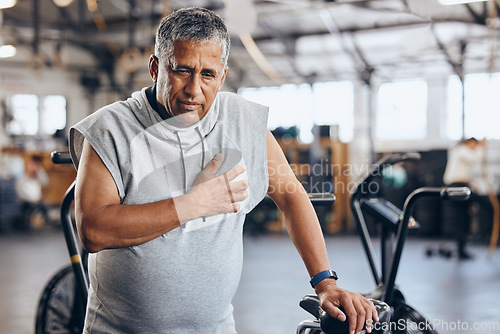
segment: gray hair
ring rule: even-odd
[[[156,34],[155,51],[155,55],[161,60],[167,60],[171,65],[174,49],[174,43],[177,41],[192,41],[201,43],[208,42],[215,42],[220,44],[222,50],[221,63],[224,67],[227,65],[230,47],[230,38],[226,27],[221,17],[212,11],[204,8],[193,8],[185,8],[177,10],[162,19]]]

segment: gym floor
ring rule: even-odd
[[[408,303],[432,321],[440,333],[500,333],[499,303],[500,291],[500,248],[491,257],[487,257],[487,247],[483,244],[471,245],[470,250],[475,256],[473,260],[461,261],[455,258],[426,257],[425,248],[445,243],[438,240],[425,240],[411,237],[404,251],[397,282],[404,294]],[[238,333],[243,334],[265,333],[282,334],[294,333],[299,322],[311,317],[299,307],[298,303],[301,297],[312,292],[305,269],[288,236],[279,233],[245,238],[245,262],[239,289],[233,301]],[[62,233],[55,228],[23,234],[17,233],[0,234],[0,333],[17,334],[29,334],[34,332],[34,320],[38,299],[45,284],[54,273],[69,262]],[[355,291],[364,292],[372,290],[374,285],[360,242],[356,236],[332,236],[326,238],[331,264],[339,275],[339,285]]]

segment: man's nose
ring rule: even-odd
[[[191,96],[196,96],[201,95],[202,92],[201,87],[201,79],[199,75],[193,74],[188,80],[184,89],[185,93],[186,93]]]

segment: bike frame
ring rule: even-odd
[[[74,196],[76,181],[74,181],[66,191],[61,206],[61,223],[72,267],[74,272],[77,285],[77,290],[80,295],[84,309],[86,308],[86,304],[89,284],[85,269],[82,260],[86,251],[81,249],[79,239],[77,236],[76,227],[71,216],[71,212],[72,204],[74,200]],[[54,152],[50,155],[54,164],[71,164],[72,162],[69,152]]]
[[[406,154],[396,154],[385,157],[380,160],[371,167],[369,172],[358,185],[355,191],[351,197],[351,206],[360,236],[377,289],[374,293],[374,298],[380,299],[390,305],[394,303],[395,282],[403,250],[407,235],[409,223],[413,213],[414,206],[417,200],[422,197],[439,197],[443,199],[462,200],[468,199],[471,193],[470,189],[465,187],[424,187],[416,189],[407,197],[400,215],[396,230],[388,227],[387,224],[381,224],[381,234],[380,238],[381,246],[381,269],[379,270],[376,265],[373,247],[362,208],[362,200],[371,195],[363,190],[373,180],[375,176],[381,175],[384,169],[399,162],[408,161],[414,161],[420,159],[419,153],[408,153]]]

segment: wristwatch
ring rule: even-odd
[[[335,271],[331,270],[325,270],[315,275],[311,278],[310,283],[313,289],[319,282],[320,282],[328,278],[332,278],[337,281],[338,277]]]

